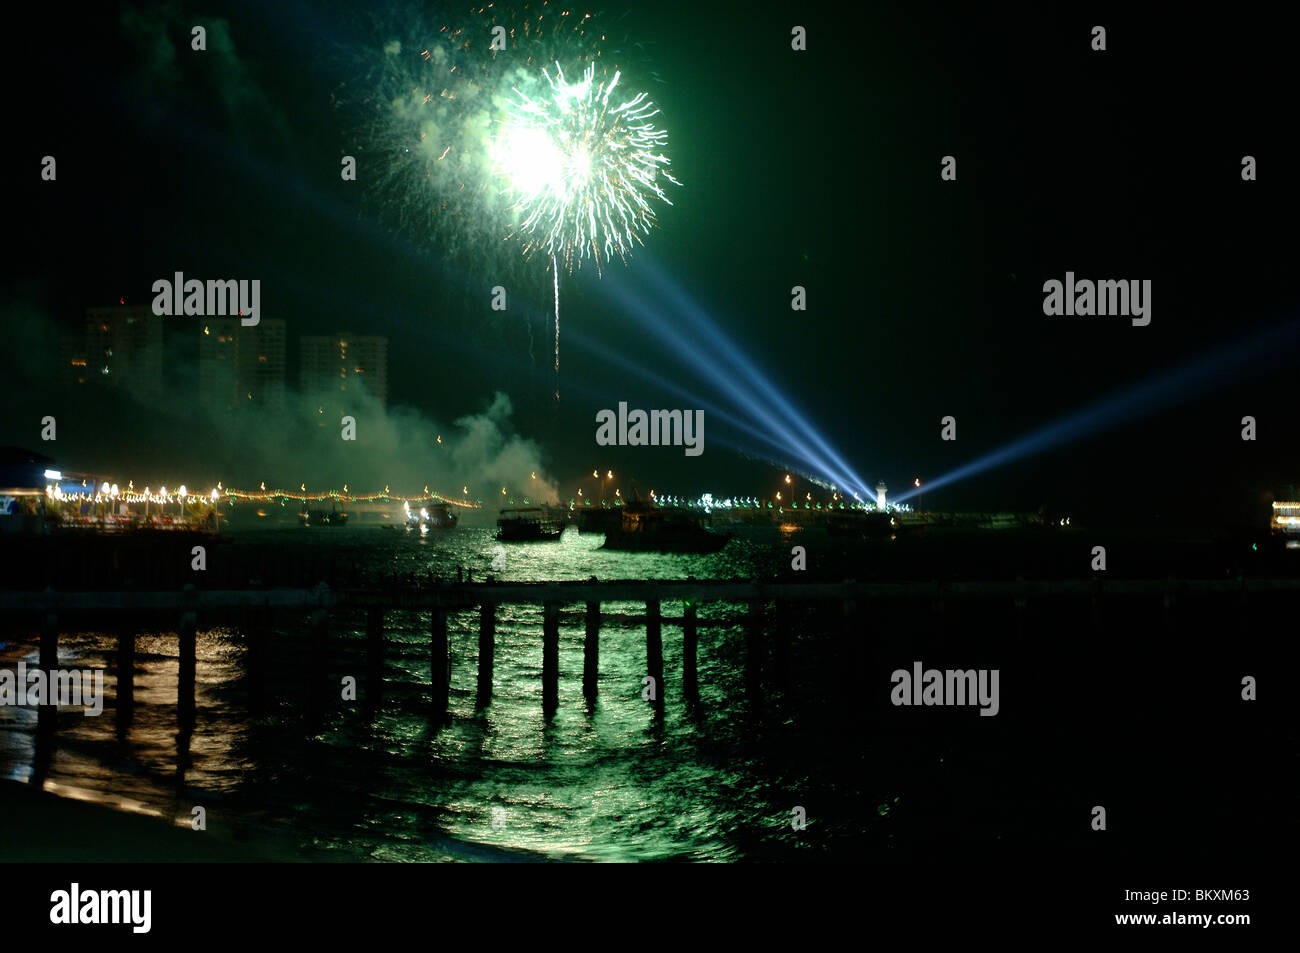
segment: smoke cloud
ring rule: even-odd
[[[0,424],[0,444],[23,446],[54,458],[62,469],[100,474],[121,484],[212,487],[220,480],[225,488],[256,489],[265,481],[268,490],[317,491],[347,487],[354,492],[420,493],[424,487],[453,499],[480,499],[494,506],[504,486],[509,495],[545,500],[559,498],[556,484],[546,476],[538,443],[512,431],[512,399],[500,390],[484,397],[480,411],[441,422],[405,405],[389,407],[364,390],[306,392],[289,387],[282,406],[268,406],[252,401],[230,407],[209,406],[200,401],[198,359],[177,352],[175,333],[167,354],[161,393],[143,393],[137,382],[108,383],[88,367],[86,384],[70,383],[59,376],[60,341],[66,351],[80,334],[64,332],[30,307],[11,306],[5,324],[9,344],[0,363],[11,402]],[[42,418],[56,419],[56,440],[41,441]],[[344,416],[354,418],[355,440],[344,440]]]

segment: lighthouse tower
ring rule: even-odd
[[[887,486],[882,479],[877,485],[876,489],[877,497],[876,505],[878,510],[882,511],[886,511],[886,500]]]

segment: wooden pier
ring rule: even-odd
[[[1069,598],[1098,612],[1102,604],[1123,606],[1136,599],[1170,613],[1183,597],[1241,601],[1300,595],[1300,579],[1175,580],[1171,579],[872,583],[781,582],[687,579],[682,580],[468,583],[430,579],[426,583],[332,589],[322,583],[313,588],[80,591],[0,591],[0,613],[39,632],[39,665],[48,671],[58,667],[58,632],[76,627],[118,632],[117,706],[131,709],[136,631],[143,627],[177,631],[179,667],[177,706],[183,723],[194,716],[196,634],[200,626],[235,625],[246,633],[251,704],[259,707],[263,662],[274,621],[304,614],[309,622],[307,667],[316,701],[320,699],[331,614],[344,609],[364,610],[367,655],[365,709],[373,715],[383,694],[384,618],[386,611],[429,612],[430,704],[439,719],[447,712],[451,669],[448,635],[448,614],[478,610],[477,708],[491,705],[498,607],[505,604],[531,604],[543,607],[541,708],[548,719],[559,706],[559,630],[563,607],[584,606],[582,693],[589,705],[597,701],[600,629],[606,620],[645,626],[645,674],[654,680],[653,710],[662,714],[666,699],[662,629],[669,624],[682,632],[681,697],[689,704],[699,696],[698,632],[701,625],[732,625],[736,622],[700,622],[697,607],[707,602],[745,605],[742,621],[746,690],[759,697],[767,683],[781,686],[790,673],[792,607],[813,602],[842,607],[840,643],[846,653],[875,633],[863,629],[861,609],[885,602],[909,601],[924,613],[941,613],[948,602],[1002,603],[1012,614],[1039,602]],[[644,605],[644,615],[609,615],[602,606],[620,602]],[[682,616],[663,615],[664,602],[683,604]],[[762,661],[770,656],[772,670],[765,679]],[[774,604],[769,626],[766,605]]]

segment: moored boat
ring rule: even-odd
[[[550,516],[540,507],[503,508],[497,521],[498,529],[496,540],[514,542],[553,541],[561,537],[564,527],[561,521]]]
[[[433,503],[426,507],[422,507],[418,512],[411,511],[409,502],[404,501],[403,506],[406,524],[409,529],[451,529],[457,525],[458,519],[455,513],[451,512],[449,505],[445,503]]]
[[[827,530],[830,535],[864,538],[881,538],[891,536],[894,531],[893,521],[887,512],[853,512],[833,515],[827,521]]]
[[[341,526],[346,524],[348,517],[348,513],[338,510],[336,503],[330,511],[318,510],[310,510],[305,506],[299,514],[300,519],[304,525],[319,526]]]
[[[610,508],[599,507],[582,509],[577,511],[577,525],[580,533],[607,533],[612,530],[618,529],[622,521],[622,507]]]
[[[614,550],[687,553],[699,554],[716,552],[725,547],[732,537],[730,533],[722,534],[705,529],[694,515],[683,511],[666,510],[637,501],[623,506],[621,523],[607,531],[603,548]]]

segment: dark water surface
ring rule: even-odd
[[[1239,677],[1294,659],[1294,649],[1278,656],[1277,615],[1181,602],[1172,612],[1153,606],[1096,616],[1085,606],[864,607],[853,623],[862,638],[844,656],[839,605],[795,609],[791,691],[746,694],[741,605],[701,605],[698,708],[681,702],[681,628],[664,623],[665,709],[660,721],[643,697],[645,624],[606,618],[601,632],[599,702],[590,713],[582,697],[583,607],[565,606],[561,619],[559,709],[548,723],[541,706],[542,607],[499,607],[493,703],[475,711],[478,611],[448,615],[452,667],[449,722],[435,732],[429,717],[429,613],[386,612],[385,695],[373,720],[365,716],[365,614],[340,610],[331,613],[328,670],[332,686],[354,675],[359,699],[328,698],[320,726],[308,724],[307,619],[284,617],[270,640],[261,713],[250,708],[246,635],[228,627],[198,632],[197,716],[191,733],[180,732],[176,709],[178,661],[175,632],[139,633],[134,717],[126,723],[114,709],[116,635],[85,630],[61,635],[61,667],[105,668],[106,708],[98,719],[64,708],[52,741],[42,741],[32,708],[0,708],[0,776],[187,826],[195,804],[207,809],[208,828],[307,859],[444,860],[841,860],[970,855],[996,850],[1096,850],[1088,823],[1093,805],[1116,807],[1122,824],[1107,848],[1231,851],[1268,834],[1276,760],[1294,747],[1294,730],[1281,742],[1263,712],[1240,704]],[[868,579],[909,551],[889,544],[850,551],[817,531],[749,530],[713,556],[601,552],[602,537],[569,530],[558,544],[504,544],[503,580],[785,577],[793,542],[809,546],[809,576]],[[237,533],[225,559],[271,550],[277,559],[330,556],[373,573],[455,575],[458,566],[486,575],[499,546],[486,528],[422,535],[352,524],[341,528],[285,528]],[[889,673],[915,660],[940,667],[1001,668],[1001,713],[893,707]],[[1000,575],[1022,543],[1006,535],[960,565],[965,579]],[[37,662],[36,645],[16,640],[3,650],[3,665]],[[606,603],[603,613],[643,615],[644,605]],[[1054,550],[1068,563],[1081,543],[1065,539]],[[791,810],[806,810],[807,829],[793,830]],[[681,616],[681,603],[665,602],[664,617]],[[1018,564],[1047,564],[1047,551]]]
[[[141,632],[137,639],[136,712],[123,734],[113,708],[115,633],[64,633],[60,639],[61,667],[105,668],[106,709],[97,719],[64,708],[52,751],[38,751],[34,709],[0,709],[0,770],[7,779],[39,780],[48,790],[187,821],[193,804],[207,808],[209,829],[232,828],[254,838],[273,829],[292,835],[304,849],[333,849],[383,860],[490,859],[514,856],[597,860],[730,859],[757,853],[820,850],[856,827],[855,817],[820,817],[796,838],[789,817],[826,752],[801,758],[765,739],[772,729],[744,701],[740,628],[700,628],[700,707],[689,714],[680,700],[680,629],[664,625],[666,711],[659,725],[642,693],[645,659],[644,627],[606,619],[601,632],[599,702],[590,714],[581,695],[583,607],[567,607],[560,623],[560,708],[548,725],[541,712],[541,606],[502,605],[498,611],[494,696],[486,712],[475,713],[478,612],[450,614],[450,722],[437,733],[430,731],[428,613],[386,612],[386,691],[373,724],[362,716],[362,701],[331,701],[318,734],[304,735],[306,620],[279,626],[270,645],[263,717],[250,714],[246,686],[246,639],[239,631],[221,628],[198,632],[197,715],[184,768],[178,768],[177,652],[174,632]],[[375,571],[455,576],[456,567],[473,567],[483,579],[499,546],[486,528],[423,535],[361,525],[326,529],[287,528],[236,535],[231,559],[245,547],[271,547],[287,561],[301,548]],[[504,544],[503,580],[618,578],[746,577],[770,568],[773,541],[735,541],[722,553],[705,556],[617,553],[598,550],[603,537],[569,530],[558,544]],[[365,692],[365,615],[340,611],[330,617],[331,684],[351,674]],[[740,606],[704,605],[699,618],[740,618]],[[6,663],[36,663],[35,646],[13,646]],[[644,614],[644,605],[607,602],[603,613]],[[668,602],[664,616],[681,615],[682,605]]]

